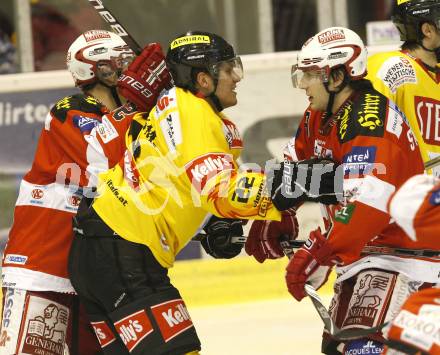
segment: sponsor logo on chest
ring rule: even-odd
[[[81,132],[85,133],[89,133],[90,132],[100,123],[96,118],[92,118],[83,116],[74,116],[73,119],[73,123],[75,127],[79,128]]]
[[[315,139],[314,148],[314,155],[318,157],[330,158],[334,157],[333,156],[332,150],[326,147],[325,148],[326,142],[320,139]]]
[[[418,96],[414,96],[414,105],[420,131],[424,140],[427,144],[438,145],[440,144],[440,101],[434,99]]]
[[[210,153],[197,158],[186,165],[186,171],[189,178],[193,185],[200,191],[202,190],[209,178],[213,177],[222,171],[227,170],[233,170],[232,156],[228,154],[218,153]]]
[[[397,88],[401,86],[406,83],[417,83],[417,79],[415,70],[412,65],[410,61],[406,58],[398,57],[394,57],[386,61],[381,68],[378,73],[378,75],[389,88],[392,93],[396,93]]]
[[[361,175],[369,173],[372,169],[375,161],[377,146],[353,146],[351,151],[348,154],[344,155],[342,160],[344,168],[344,175]]]

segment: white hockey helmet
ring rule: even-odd
[[[292,66],[292,82],[294,87],[298,88],[305,72],[312,72],[320,78],[324,83],[328,82],[332,68],[345,67],[348,77],[352,80],[359,80],[366,76],[367,72],[367,50],[361,38],[353,31],[349,29],[341,27],[330,27],[318,33],[305,42],[297,58],[297,63]]]
[[[111,32],[103,30],[89,30],[80,35],[71,45],[68,50],[66,60],[68,69],[71,73],[74,79],[76,86],[82,86],[94,83],[99,80],[97,76],[98,70],[98,65],[103,64],[109,66],[114,71],[120,71],[129,62],[133,59],[134,53],[128,46],[121,37]]]

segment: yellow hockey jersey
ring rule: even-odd
[[[434,73],[427,70],[420,61],[404,51],[394,51],[375,54],[368,59],[368,79],[372,81],[374,88],[392,100],[406,116],[418,142],[424,162],[434,158],[440,155],[440,72]],[[440,175],[440,167],[432,169],[436,175]],[[394,127],[387,127],[389,131]]]
[[[207,101],[179,88],[174,88],[161,95],[156,106],[146,118],[146,122],[134,142],[128,132],[126,141],[127,149],[124,157],[118,165],[100,176],[99,197],[95,200],[93,207],[106,224],[122,237],[130,241],[147,245],[163,267],[171,267],[177,254],[201,229],[212,214],[229,218],[267,219],[280,220],[280,213],[271,203],[264,175],[261,171],[248,172],[239,170],[237,161],[242,149],[242,141],[235,125],[222,114],[214,111]]]

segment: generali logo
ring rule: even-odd
[[[68,308],[55,302],[51,303],[47,299],[31,296],[27,302],[29,306],[25,321],[27,326],[24,330],[20,348],[16,353],[23,354],[34,354],[57,355],[63,355],[65,352],[65,346],[67,326],[70,312]]]
[[[103,321],[98,321],[100,322],[91,322],[91,324],[94,330],[100,344],[103,349],[105,347],[114,341],[116,339],[108,325]]]
[[[115,327],[120,337],[129,351],[131,352],[142,340],[152,332],[153,332],[153,328],[149,319],[145,311],[141,310],[126,317],[115,323]]]
[[[193,185],[199,192],[202,191],[207,181],[211,178],[215,176],[222,171],[229,170],[233,169],[232,157],[230,154],[220,153],[208,153],[193,160],[185,165],[185,169],[188,176]]]
[[[165,342],[167,342],[175,337],[193,326],[192,321],[185,305],[182,299],[175,299],[151,307],[153,315],[156,320],[161,332]]]
[[[41,189],[36,188],[32,190],[31,194],[34,199],[39,199],[43,198],[44,194],[43,190]]]

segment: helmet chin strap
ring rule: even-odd
[[[336,94],[340,92],[347,86],[348,82],[347,76],[345,72],[344,73],[344,78],[342,82],[335,90],[331,91],[330,91],[328,82],[323,83],[324,86],[326,90],[329,94],[329,98],[325,114],[325,120],[329,119],[333,114],[332,109],[335,99]]]
[[[440,63],[440,47],[439,47],[433,49],[429,49],[424,46],[423,43],[420,43],[421,47],[425,50],[429,52],[431,52],[435,54],[436,56],[437,63]]]
[[[104,86],[109,89],[112,96],[115,102],[116,106],[117,107],[123,106],[122,105],[122,103],[120,99],[119,95],[117,91],[117,87],[116,85],[112,86],[105,83],[100,80],[98,80],[100,84]]]
[[[218,78],[213,77],[214,88],[210,94],[205,96],[205,98],[209,99],[212,103],[217,111],[220,112],[224,109],[224,108],[219,99],[215,93],[217,88],[218,82]]]

